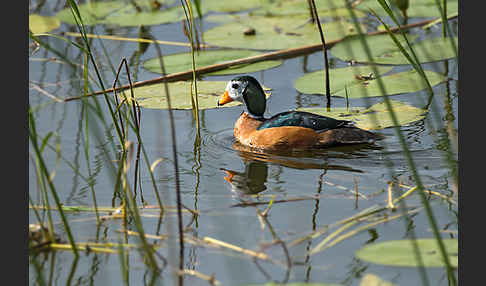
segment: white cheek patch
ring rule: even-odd
[[[247,84],[248,83],[236,81],[229,81],[226,87],[226,91],[227,90],[229,95],[233,100],[243,102],[243,90],[246,88]],[[234,84],[238,84],[238,89],[235,89],[231,86]]]
[[[228,81],[227,85],[225,89],[226,91],[230,92],[232,88],[233,87],[231,87],[233,82],[232,81]]]

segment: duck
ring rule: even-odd
[[[234,101],[242,102],[245,108],[234,124],[233,134],[236,141],[245,146],[264,151],[286,151],[319,149],[342,145],[361,144],[371,144],[382,137],[378,134],[356,127],[352,121],[336,119],[308,112],[292,110],[279,113],[268,118],[263,117],[266,110],[266,95],[258,80],[251,76],[245,75],[233,78],[228,82],[224,92],[217,101],[218,107]]]

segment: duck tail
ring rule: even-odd
[[[327,147],[340,145],[361,144],[369,144],[373,143],[378,140],[386,138],[382,134],[370,132],[353,126],[346,126],[342,128],[333,129],[329,130],[319,133],[319,137],[318,144],[321,147]]]

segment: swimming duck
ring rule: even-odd
[[[233,101],[241,101],[247,109],[240,116],[234,126],[234,136],[237,141],[244,145],[254,148],[266,150],[296,150],[317,149],[339,145],[372,143],[381,137],[376,134],[353,126],[353,122],[345,120],[339,120],[303,111],[288,111],[277,114],[267,119],[263,117],[266,109],[266,97],[263,89],[257,80],[250,76],[240,76],[229,81],[223,94],[216,105],[220,106]]]

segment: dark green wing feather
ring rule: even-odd
[[[296,126],[309,128],[313,129],[318,132],[333,129],[350,126],[352,123],[351,121],[341,120],[337,120],[332,118],[319,115],[307,112],[299,111],[289,111],[280,113],[268,119],[261,125],[256,129],[260,130],[268,128],[287,126]]]

